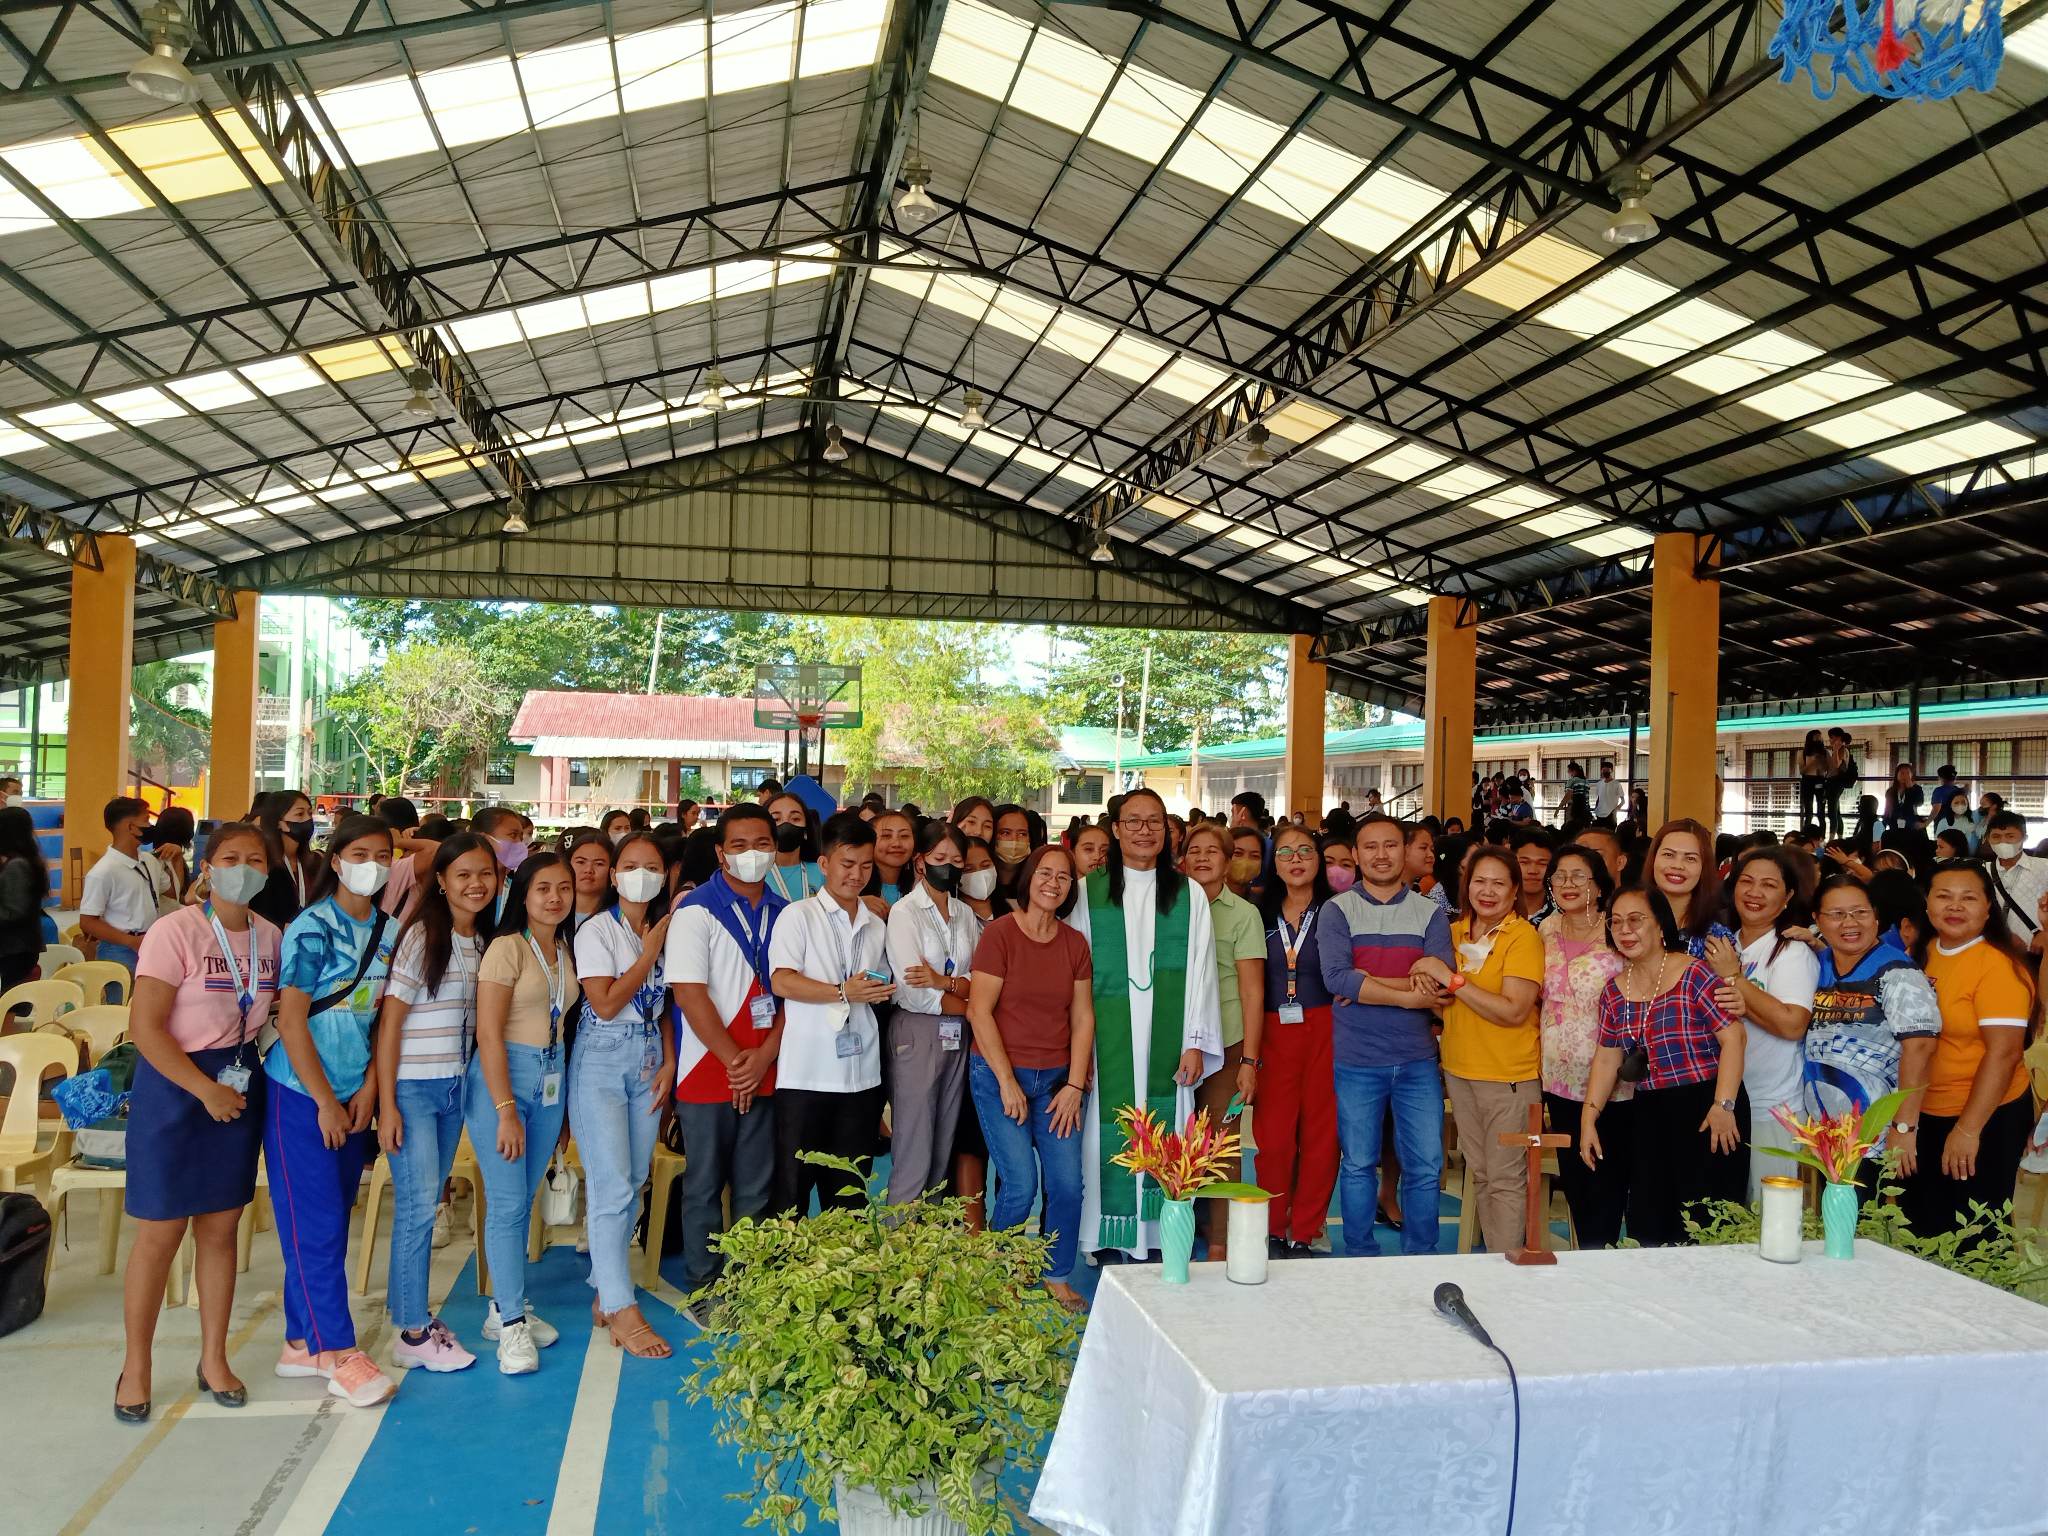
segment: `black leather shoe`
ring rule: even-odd
[[[113,1411],[117,1421],[128,1424],[144,1424],[148,1422],[151,1414],[151,1403],[146,1400],[138,1404],[123,1404],[117,1399],[113,1405]],[[125,1374],[125,1370],[117,1374],[116,1393],[120,1390],[122,1378]]]
[[[247,1391],[245,1386],[226,1390],[213,1389],[208,1382],[202,1365],[196,1369],[196,1378],[198,1389],[210,1395],[215,1403],[225,1408],[241,1408],[247,1404]]]

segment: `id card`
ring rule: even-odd
[[[559,1071],[551,1071],[544,1074],[541,1081],[541,1104],[545,1107],[551,1107],[560,1102],[562,1088],[563,1074]]]
[[[859,1034],[851,1029],[843,1029],[835,1033],[835,1053],[838,1058],[845,1059],[857,1057],[863,1054],[864,1044]]]
[[[956,1051],[962,1048],[962,1020],[957,1016],[945,1016],[939,1020],[939,1038],[943,1051]]]
[[[769,994],[758,994],[750,999],[750,1014],[753,1025],[758,1028],[767,1029],[773,1026],[775,1011],[775,999]]]
[[[351,993],[347,1005],[349,1011],[358,1014],[369,1013],[375,1006],[374,985],[367,979],[357,985]]]
[[[1289,1003],[1282,1002],[1277,1011],[1279,1022],[1286,1024],[1302,1024],[1305,1018],[1304,1007],[1299,1002]]]
[[[223,1066],[217,1074],[217,1081],[237,1093],[246,1093],[252,1078],[251,1070],[237,1061]]]

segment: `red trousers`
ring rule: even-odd
[[[1338,1172],[1339,1142],[1332,1048],[1332,1010],[1325,1006],[1307,1008],[1301,1024],[1282,1024],[1274,1011],[1266,1014],[1262,1051],[1265,1064],[1260,1072],[1253,1117],[1257,1184],[1275,1194],[1268,1207],[1270,1236],[1311,1244],[1323,1231]]]

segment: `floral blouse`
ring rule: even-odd
[[[1545,964],[1540,1006],[1541,1079],[1544,1092],[1583,1103],[1598,1042],[1600,996],[1607,982],[1622,970],[1622,959],[1597,935],[1582,951],[1568,958],[1562,933],[1564,918],[1555,915],[1540,924]],[[1618,1083],[1612,1099],[1620,1101],[1632,1096],[1632,1084]]]

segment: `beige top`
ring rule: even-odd
[[[512,990],[512,1001],[505,1032],[506,1042],[539,1048],[547,1047],[550,1034],[551,982],[527,935],[522,933],[502,936],[493,941],[484,954],[478,974],[479,982],[509,986]],[[562,1012],[556,1035],[558,1045],[565,1039],[568,1025],[580,993],[570,944],[557,940],[554,985],[560,989]]]

